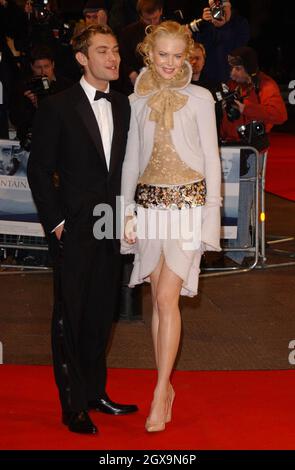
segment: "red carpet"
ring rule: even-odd
[[[57,395],[50,367],[38,366],[11,366],[1,365],[0,370],[0,449],[12,450],[39,449],[83,450],[174,449],[184,450],[247,449],[295,449],[295,410],[294,403],[295,375],[294,371],[264,371],[176,372],[174,378],[176,397],[172,421],[164,433],[147,434],[144,429],[145,418],[147,414],[156,372],[149,370],[131,370],[113,369],[109,371],[109,393],[112,399],[138,403],[141,412],[130,416],[115,417],[97,413],[91,413],[94,422],[99,426],[100,434],[95,436],[84,436],[71,433],[61,424]]]
[[[271,144],[268,157],[266,179],[266,191],[290,200],[295,201],[295,136],[290,134],[276,133],[271,135]]]

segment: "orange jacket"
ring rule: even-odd
[[[260,83],[259,86],[259,100],[255,90],[252,89],[249,96],[244,99],[245,108],[243,113],[239,119],[230,123],[224,111],[221,126],[221,130],[220,134],[222,140],[231,141],[239,141],[240,139],[236,129],[240,126],[255,120],[264,122],[266,128],[266,132],[269,133],[274,124],[283,124],[288,118],[285,104],[281,96],[279,88],[275,81],[270,77],[260,71],[259,76]],[[237,83],[231,80],[228,84],[231,90],[236,88]],[[242,94],[246,94],[247,87],[242,85]]]

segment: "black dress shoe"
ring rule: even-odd
[[[97,427],[94,425],[86,411],[74,412],[67,412],[63,411],[62,416],[62,420],[63,424],[67,425],[70,431],[72,432],[84,434],[96,434],[98,431]]]
[[[133,413],[139,410],[137,406],[132,404],[130,405],[119,404],[112,401],[107,397],[105,398],[98,398],[94,400],[92,400],[88,402],[89,409],[93,409],[107,414],[116,415],[123,415]]]

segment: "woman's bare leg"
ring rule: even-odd
[[[151,325],[152,335],[154,350],[155,359],[157,368],[158,368],[158,338],[159,318],[157,302],[157,287],[164,260],[163,254],[161,257],[156,268],[150,276],[151,284],[152,302],[153,306],[152,321]]]
[[[169,391],[170,377],[179,346],[181,327],[181,321],[178,303],[182,283],[182,279],[169,269],[164,260],[159,274],[158,266],[151,276],[154,311],[156,314],[153,323],[153,335],[158,372],[158,378],[150,413],[147,423],[165,423],[169,396]]]

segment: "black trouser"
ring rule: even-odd
[[[105,396],[106,376],[106,350],[111,328],[120,286],[120,254],[114,254],[111,242],[104,240],[99,241],[93,240],[81,242],[73,238],[70,233],[66,231],[60,244],[54,239],[55,235],[51,237],[50,247],[54,263],[54,307],[52,323],[52,347],[55,378],[59,391],[62,408],[67,411],[78,411],[87,409],[87,402],[96,398]]]

